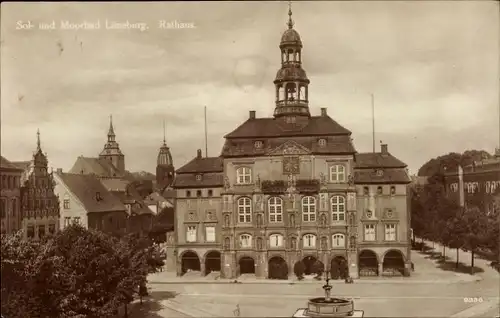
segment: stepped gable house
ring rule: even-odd
[[[40,239],[47,235],[51,235],[57,232],[59,227],[59,200],[54,191],[55,182],[54,181],[53,173],[48,171],[48,162],[47,155],[42,152],[39,131],[37,133],[37,148],[33,155],[32,159],[26,173],[26,178],[21,187],[21,193],[22,227],[25,238],[32,239]]]
[[[294,29],[290,9],[288,24],[279,44],[281,65],[274,80],[275,102],[273,117],[258,117],[255,111],[250,111],[248,119],[225,137],[225,143],[219,158],[202,158],[200,150],[197,157],[178,171],[174,186],[177,191],[175,237],[170,238],[170,249],[176,260],[177,273],[181,275],[190,270],[199,270],[203,275],[219,270],[223,277],[236,277],[242,274],[254,274],[258,277],[283,278],[292,275],[295,264],[302,260],[306,266],[306,274],[314,273],[318,264],[332,271],[333,278],[341,278],[347,271],[351,277],[378,275],[409,275],[410,263],[409,213],[407,202],[407,186],[410,182],[405,164],[390,154],[387,145],[382,145],[380,153],[357,153],[351,138],[351,132],[328,115],[325,107],[318,116],[311,114],[309,104],[309,81],[302,63],[303,44],[298,32]]]

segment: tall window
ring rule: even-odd
[[[196,193],[196,194],[198,198],[201,197],[202,197],[202,191],[201,190],[197,190]]]
[[[196,242],[196,226],[188,226],[187,228],[186,237],[186,241],[189,242]]]
[[[27,237],[30,238],[34,238],[35,234],[35,230],[33,225],[31,225],[27,227]]]
[[[388,241],[395,241],[396,239],[396,224],[385,224],[385,240]]]
[[[268,202],[269,218],[269,222],[272,223],[282,222],[283,220],[283,203],[281,198],[277,197],[271,197]]]
[[[307,196],[302,199],[302,211],[303,221],[306,222],[314,222],[316,219],[316,202],[314,197],[310,196]]]
[[[334,165],[330,167],[330,182],[344,182],[345,180],[345,167],[342,165]]]
[[[45,225],[39,225],[38,230],[38,238],[40,239],[44,237],[45,235]]]
[[[269,236],[269,241],[270,247],[274,248],[278,247],[282,247],[283,245],[283,236],[280,234],[273,234]]]
[[[365,241],[375,241],[376,237],[375,234],[375,224],[365,224],[364,229],[364,237]]]
[[[66,209],[70,209],[70,200],[68,195],[66,194],[64,197],[63,204],[63,208]]]
[[[6,201],[5,199],[1,199],[0,201],[1,205],[0,206],[1,218],[5,218],[6,217],[6,213],[7,207]]]
[[[252,180],[251,175],[251,169],[247,167],[241,167],[236,170],[237,182],[237,184],[250,184]]]
[[[252,236],[248,234],[244,234],[240,235],[240,246],[243,248],[248,248],[252,247]]]
[[[80,217],[74,217],[73,223],[76,224],[81,224]]]
[[[187,190],[186,193],[186,197],[191,197],[191,191]]]
[[[305,234],[303,238],[303,247],[306,248],[314,248],[316,245],[316,236],[312,234]]]
[[[205,236],[206,242],[214,242],[216,241],[215,234],[215,227],[213,226],[207,226],[205,229]]]
[[[345,213],[346,209],[345,204],[345,198],[341,196],[332,196],[331,201],[332,221],[344,221],[345,219]]]
[[[342,247],[342,248],[345,247],[345,235],[343,234],[334,234],[332,237],[332,246],[337,248]]]
[[[49,224],[49,232],[51,235],[55,233],[55,224]]]
[[[242,223],[249,223],[251,222],[251,218],[252,208],[251,199],[247,197],[241,197],[243,198],[239,198],[237,202],[238,206],[238,212],[239,222]]]
[[[65,217],[64,220],[64,227],[66,227],[70,225],[71,223],[71,217]]]

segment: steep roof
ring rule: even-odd
[[[219,173],[202,173],[199,181],[196,174],[178,174],[174,182],[174,188],[198,188],[221,187],[223,184],[223,173],[221,172]]]
[[[355,167],[356,169],[373,168],[406,168],[407,166],[406,164],[395,157],[389,153],[383,153],[380,152],[376,153],[357,153],[355,156],[355,162],[356,160]]]
[[[407,184],[411,183],[411,180],[404,168],[390,168],[381,170],[381,174],[378,169],[356,169],[354,172],[354,182],[357,184]]]
[[[176,173],[180,174],[191,173],[201,173],[222,172],[223,170],[223,162],[222,158],[218,157],[196,157],[177,170]]]
[[[104,212],[125,211],[125,208],[123,204],[105,188],[98,178],[92,175],[75,174],[67,173],[56,173],[59,178],[66,186],[79,200],[83,204],[88,213],[97,212]],[[99,193],[100,200],[98,200],[97,195]]]
[[[0,169],[3,170],[19,171],[20,172],[25,170],[21,168],[11,162],[4,157],[2,156],[0,156]]]
[[[242,124],[233,131],[225,136],[225,138],[264,138],[281,137],[304,136],[342,135],[351,135],[351,132],[339,124],[329,116],[313,116],[309,118],[309,122],[304,128],[295,130],[288,130],[281,127],[279,121],[273,118],[261,118],[249,119]]]
[[[150,214],[154,214],[137,192],[131,189],[127,192],[117,191],[111,191],[112,195],[119,199],[121,203],[126,204],[130,204],[131,208],[131,213],[139,215]]]
[[[291,147],[300,152],[322,155],[323,154],[354,154],[356,151],[349,135],[335,135],[333,136],[323,136],[320,138],[305,137],[301,136],[276,138],[261,140],[263,146],[259,148],[255,148],[255,140],[249,139],[227,139],[223,147],[221,157],[241,157],[245,156],[254,157],[254,156],[283,155],[283,148]],[[320,146],[318,140],[323,138],[326,142],[325,146]]]
[[[31,161],[14,161],[10,163],[12,164],[18,168],[24,171],[29,169],[28,168],[30,167],[31,163]]]
[[[74,165],[69,171],[70,173],[79,174],[94,174],[100,177],[109,177],[120,176],[124,172],[120,172],[111,162],[107,160],[102,158],[86,157],[81,156],[77,158],[77,159]]]

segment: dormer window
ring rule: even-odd
[[[322,139],[324,138],[318,140],[318,142],[319,146],[321,147],[325,147],[326,145],[326,139]]]
[[[96,201],[101,201],[102,199],[100,193],[101,192],[96,192],[96,197],[95,195]]]
[[[296,117],[294,116],[287,116],[286,118],[286,122],[290,124],[292,123],[296,123]],[[293,96],[290,96],[288,100],[292,101],[294,100]]]
[[[263,147],[263,142],[261,141],[255,141],[254,145],[256,149],[259,149]]]
[[[202,176],[203,175],[200,174],[196,175],[196,179],[197,181],[201,181],[202,180]]]

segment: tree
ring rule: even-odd
[[[447,171],[457,171],[458,165],[465,166],[472,164],[474,161],[478,161],[494,157],[486,151],[482,150],[468,150],[461,154],[457,153],[451,153],[444,155],[431,159],[427,162],[420,168],[418,172],[418,176],[431,176],[442,171],[445,166]]]
[[[139,286],[139,290],[140,302],[142,306],[143,301],[143,297],[148,296],[148,292],[147,287],[145,283],[143,283]]]
[[[466,226],[464,241],[465,240],[464,249],[471,252],[471,274],[474,274],[474,255],[477,250],[482,247],[488,246],[488,240],[490,235],[488,232],[488,228],[489,222],[487,216],[480,211],[477,207],[470,207],[466,209],[463,217],[463,221]]]
[[[304,265],[303,261],[298,261],[300,262],[296,262],[294,266],[294,272],[296,276],[299,280],[302,280],[304,277],[304,273],[306,268],[305,267],[305,263]]]

